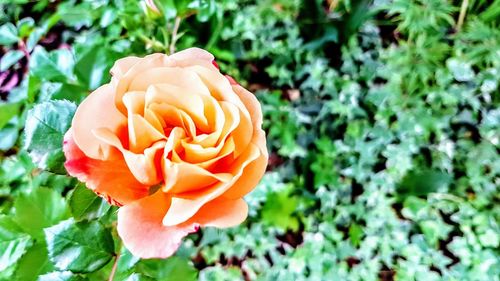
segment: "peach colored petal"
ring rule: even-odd
[[[119,78],[123,76],[126,72],[136,64],[141,61],[141,58],[133,56],[129,56],[129,57],[122,58],[116,61],[110,71],[111,75],[115,77],[115,78]]]
[[[140,63],[137,63],[128,69],[124,75],[115,77],[113,75],[111,82],[115,89],[115,104],[118,110],[124,114],[126,114],[126,109],[123,103],[123,96],[128,92],[130,84],[137,74],[145,71],[146,70],[158,67],[162,67],[166,58],[166,55],[158,53],[147,56],[141,59]]]
[[[162,217],[167,211],[169,207],[169,199],[167,195],[161,192],[157,192],[152,195],[139,200],[131,204],[121,207],[118,212],[118,222],[117,227],[118,233],[127,249],[135,256],[146,259],[149,258],[166,258],[174,254],[180,245],[183,238],[190,233],[196,232],[200,226],[225,228],[237,225],[244,221],[248,213],[248,206],[242,199],[234,200],[218,200],[210,202],[201,208],[194,217],[185,223],[174,226],[164,226],[162,223]]]
[[[193,222],[205,227],[214,227],[223,228],[232,227],[238,225],[244,221],[248,214],[248,206],[243,199],[229,200],[222,200],[216,199],[204,205],[187,223]]]
[[[140,183],[147,185],[157,185],[162,179],[161,168],[161,157],[163,153],[166,141],[159,141],[155,143],[150,147],[146,149],[141,153],[134,153],[124,148],[117,136],[107,129],[99,129],[94,131],[95,136],[104,142],[116,148],[121,152],[130,171]]]
[[[167,226],[176,225],[184,222],[190,218],[206,203],[220,196],[231,187],[238,178],[240,178],[243,172],[248,165],[259,157],[260,151],[255,145],[250,144],[248,148],[232,165],[227,172],[233,174],[231,181],[218,183],[206,188],[177,195],[172,198],[171,206],[163,220],[163,224]]]
[[[201,95],[195,94],[183,88],[167,84],[157,84],[159,85],[154,85],[148,88],[146,95],[147,104],[155,103],[160,104],[167,104],[175,107],[187,113],[194,122],[199,130],[205,131],[209,131],[209,123],[205,115],[205,107],[204,100]]]
[[[79,148],[89,157],[96,159],[105,160],[109,157],[109,153],[110,147],[98,139],[92,134],[92,130],[100,128],[106,128],[118,135],[120,129],[127,125],[126,117],[114,107],[114,91],[113,86],[107,84],[97,89],[84,100],[77,109],[72,122],[73,134],[74,139]]]
[[[193,47],[177,52],[168,57],[172,60],[176,61],[189,60],[189,61],[196,60],[204,60],[210,62],[214,61],[214,56],[210,53],[207,51],[200,48]]]
[[[197,231],[198,225],[194,223],[173,226],[167,227],[162,224],[162,219],[169,207],[169,199],[167,195],[162,192],[156,192],[156,193],[127,205],[120,208],[118,212],[118,218],[117,231],[127,249],[135,256],[142,258],[165,258],[173,255],[179,246],[183,237],[190,233]]]
[[[231,181],[232,175],[228,173],[212,173],[196,165],[187,163],[173,163],[168,160],[164,159],[163,166],[164,171],[165,185],[162,190],[171,194],[177,194],[187,192],[204,188],[218,182],[226,182]]]
[[[128,91],[147,91],[149,87],[160,84],[173,86],[178,88],[183,90],[181,91],[177,91],[176,94],[182,96],[187,92],[194,94],[210,96],[210,93],[200,78],[197,73],[184,68],[174,67],[155,67],[157,68],[152,68],[137,74],[131,81],[129,85]]]
[[[162,131],[159,131],[153,126],[145,120],[143,116],[136,114],[134,114],[128,118],[129,148],[130,152],[139,153],[143,151],[154,143],[160,140],[165,140],[166,138]]]
[[[65,135],[63,148],[66,158],[65,167],[70,175],[76,177],[82,182],[86,183],[87,187],[91,189],[106,199],[111,203],[117,205],[127,204],[148,195],[148,186],[143,185],[137,181],[128,168],[123,158],[117,153],[112,153],[110,159],[106,161],[97,160],[87,157],[80,149],[75,142],[73,138],[73,132],[71,128]]]

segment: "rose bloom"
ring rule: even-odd
[[[119,206],[117,230],[125,246],[136,256],[144,258],[164,258],[172,255],[179,246],[183,237],[201,227],[208,226],[223,228],[240,224],[247,217],[248,207],[242,197],[255,187],[265,172],[268,157],[265,134],[261,128],[262,115],[259,103],[253,94],[220,73],[212,55],[202,49],[192,48],[171,55],[153,54],[143,58],[129,57],[118,60],[111,70],[112,80],[94,91],[79,106],[64,140],[65,166],[69,174],[76,177],[96,193],[105,198],[112,204]]]

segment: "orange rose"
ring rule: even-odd
[[[143,58],[127,57],[117,61],[111,71],[113,77],[110,83],[102,86],[89,95],[79,106],[72,121],[72,126],[65,136],[64,147],[67,171],[111,203],[122,207],[118,211],[118,232],[124,244],[134,255],[144,258],[164,258],[173,254],[180,244],[183,237],[203,226],[228,227],[241,223],[247,216],[248,208],[242,197],[254,188],[265,172],[268,157],[265,134],[261,128],[262,115],[259,103],[253,94],[220,73],[212,55],[204,50],[192,48],[171,55],[153,54]]]

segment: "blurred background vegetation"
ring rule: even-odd
[[[155,0],[158,13],[139,0],[40,0],[0,0],[0,280],[107,280],[115,257],[120,254],[115,280],[475,280],[500,281],[499,223],[500,219],[500,92],[500,0],[256,0]],[[91,91],[110,79],[109,70],[116,58],[170,51],[175,40],[177,50],[197,46],[213,52],[222,70],[255,93],[263,105],[270,157],[268,172],[255,191],[246,197],[250,207],[249,219],[241,226],[225,230],[205,229],[187,239],[175,257],[164,260],[138,260],[120,246],[113,226],[116,211],[63,173],[61,146],[35,137],[33,130],[41,130],[60,142],[74,108],[57,109],[68,100],[78,103]],[[68,236],[83,244],[101,243],[97,251],[88,250],[88,257],[72,257],[59,252],[53,238],[57,226],[64,224]],[[54,106],[38,110],[52,110],[56,130],[25,127],[27,112],[37,104],[49,101]],[[172,37],[177,21],[178,34]],[[38,118],[35,110],[28,118]]]

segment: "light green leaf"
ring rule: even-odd
[[[37,105],[32,109],[28,113],[25,130],[25,149],[29,152],[33,162],[37,164],[39,168],[47,170],[56,173],[64,174],[65,172],[63,165],[65,158],[62,149],[63,139],[64,135],[69,128],[76,108],[74,104],[67,101],[49,101]]]
[[[197,280],[197,271],[189,260],[175,256],[170,257],[170,258],[162,260],[142,260],[137,266],[138,272],[154,278],[156,280],[170,281],[181,280],[188,281],[193,280]]]
[[[22,231],[22,230],[16,223],[13,219],[4,215],[0,215],[0,271],[4,271],[6,269],[10,266],[14,264],[25,254],[26,250],[30,247],[32,242],[30,236]]]
[[[5,71],[13,65],[17,63],[23,56],[24,58],[24,52],[19,50],[10,50],[2,56],[0,64],[0,71]]]
[[[54,271],[56,272],[52,272],[39,276],[37,280],[38,281],[83,281],[88,280],[88,278],[80,276],[68,271]]]
[[[16,268],[15,275],[19,280],[28,281],[32,281],[37,280],[37,276],[55,269],[49,260],[46,245],[42,239],[41,241],[37,241],[19,261]]]
[[[19,107],[20,107],[18,103],[10,103],[0,102],[0,129],[4,127],[19,111]]]
[[[71,75],[73,67],[73,58],[71,54],[68,50],[62,49],[50,52],[50,54],[41,47],[37,46],[34,50],[31,56],[30,61],[30,72],[35,75],[42,79],[57,82],[64,82],[71,78]]]
[[[41,237],[43,234],[43,229],[53,225],[70,216],[64,198],[57,192],[48,188],[40,187],[28,193],[23,193],[18,196],[14,202],[16,220],[21,227],[21,228],[34,237]]]
[[[58,225],[45,229],[45,235],[51,260],[59,270],[69,270],[76,273],[94,272],[104,266],[110,261],[114,254],[114,246],[112,237],[110,231],[96,221],[88,222],[76,222],[72,219],[69,219],[58,224]]]
[[[17,42],[18,40],[18,33],[16,27],[11,23],[6,23],[1,26],[0,27],[0,45],[10,45]]]

